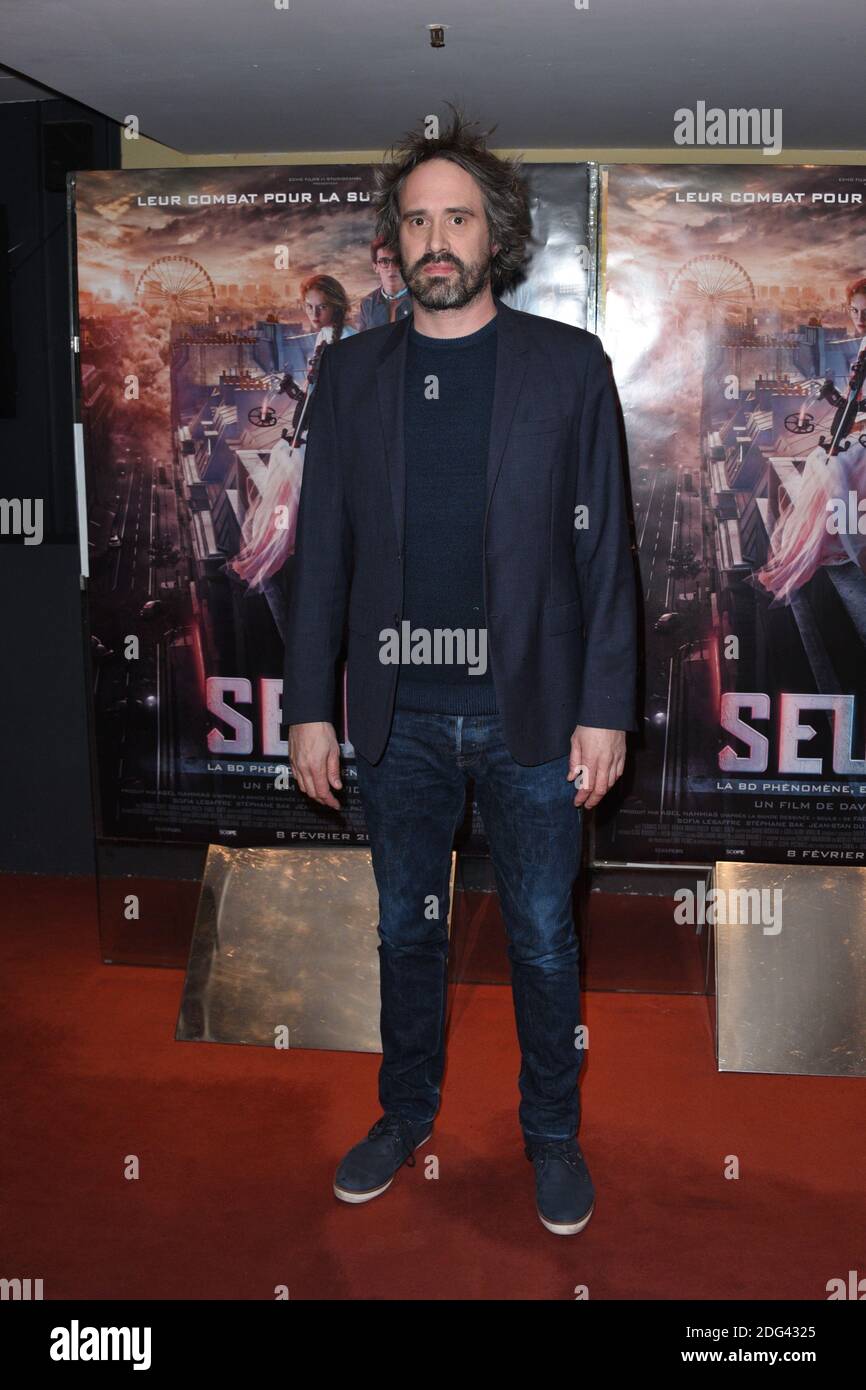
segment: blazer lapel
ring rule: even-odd
[[[495,387],[491,418],[489,448],[487,464],[487,489],[486,502],[488,507],[498,475],[527,368],[528,354],[526,337],[521,331],[520,315],[497,298],[497,346]]]
[[[404,408],[406,359],[409,327],[413,320],[411,314],[396,322],[386,344],[386,354],[377,369],[377,386],[383,439],[385,443],[387,469],[400,556],[403,551],[406,476],[404,438]]]

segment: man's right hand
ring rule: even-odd
[[[341,804],[333,795],[330,788],[343,788],[340,773],[340,752],[334,726],[327,722],[309,722],[289,726],[289,760],[300,790],[310,798],[335,809],[342,809]]]

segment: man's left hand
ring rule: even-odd
[[[576,784],[580,788],[574,800],[574,806],[584,806],[588,810],[597,805],[623,773],[626,753],[625,731],[598,728],[578,725],[572,733],[569,765],[568,780],[578,779]]]

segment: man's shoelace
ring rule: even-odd
[[[404,1117],[393,1115],[385,1115],[373,1125],[368,1134],[368,1138],[389,1137],[393,1138],[396,1143],[406,1148],[408,1152],[406,1159],[407,1166],[415,1166],[416,1162],[414,1151],[414,1126],[412,1122]]]
[[[583,1172],[583,1167],[576,1141],[549,1141],[545,1142],[534,1143],[525,1147],[525,1155],[530,1161],[540,1157],[546,1161],[553,1157],[561,1159],[576,1172]]]

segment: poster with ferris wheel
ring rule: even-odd
[[[599,809],[595,852],[598,860],[702,864],[718,859],[836,864],[866,864],[866,269],[866,170],[859,167],[624,165],[601,169],[599,334],[612,361],[625,421],[645,643],[643,728],[621,786]]]
[[[97,824],[100,838],[265,846],[306,841],[366,843],[342,685],[333,717],[343,757],[345,799],[340,812],[316,805],[293,785],[281,712],[285,626],[305,447],[323,344],[411,314],[411,302],[392,248],[376,245],[372,165],[355,164],[101,171],[72,175],[70,193],[78,341],[78,421],[85,476],[78,503],[84,551]],[[516,307],[584,327],[594,287],[595,167],[576,163],[527,166],[535,250],[527,278],[503,297]],[[476,807],[470,804],[460,838],[463,846],[483,853],[487,845]]]

